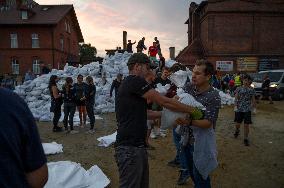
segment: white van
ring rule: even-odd
[[[262,85],[263,79],[265,75],[268,75],[271,82],[270,85],[270,89],[271,95],[273,100],[280,100],[284,98],[284,69],[278,69],[280,70],[275,70],[261,71],[258,73],[253,75],[253,81],[251,85],[255,90],[257,95],[262,95]]]

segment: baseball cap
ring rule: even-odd
[[[127,65],[136,64],[134,63],[145,64],[150,64],[150,60],[146,54],[142,53],[134,53],[129,59]]]

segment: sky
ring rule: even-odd
[[[145,43],[146,47],[150,47],[156,36],[161,43],[162,52],[167,60],[169,57],[169,47],[176,47],[176,55],[185,47],[187,46],[187,26],[185,22],[188,18],[188,10],[191,1],[187,0],[119,0],[121,1],[113,0],[34,0],[40,4],[73,4],[75,8],[76,13],[84,39],[85,43],[89,43],[97,48],[98,56],[104,57],[105,53],[105,49],[114,49],[118,46],[123,47],[123,31],[127,31],[127,39],[138,42],[142,37],[146,38]],[[135,52],[137,43],[132,47]],[[198,4],[201,0],[196,0]]]

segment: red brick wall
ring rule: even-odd
[[[47,65],[49,64],[55,68],[63,68],[66,62],[68,54],[68,39],[70,39],[70,54],[76,57],[72,59],[78,62],[79,58],[78,56],[79,52],[78,41],[77,33],[71,18],[71,12],[65,16],[56,26],[34,26],[2,27],[1,25],[0,32],[1,39],[0,42],[0,74],[8,73],[12,73],[11,64],[11,58],[15,56],[18,60],[20,65],[20,74],[24,74],[28,69],[32,69],[32,61],[36,56],[41,61]],[[17,33],[18,41],[18,48],[10,48],[10,33]],[[31,33],[37,33],[39,37],[39,48],[32,48]],[[65,27],[65,22],[66,18],[69,22],[71,27],[70,26],[71,33],[66,32]],[[64,39],[64,51],[61,50],[60,41],[62,35]],[[52,48],[52,31],[54,31],[53,35],[54,37],[54,51]],[[54,64],[52,63],[54,58]]]

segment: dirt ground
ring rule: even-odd
[[[267,101],[261,101],[257,108],[257,114],[253,116],[253,125],[251,125],[250,134],[251,146],[246,148],[243,144],[243,133],[237,140],[233,136],[234,129],[233,118],[234,115],[232,107],[226,106],[220,110],[216,131],[217,137],[219,167],[211,174],[212,187],[221,188],[279,188],[284,187],[284,105],[284,101],[277,102],[273,105],[269,105]],[[38,123],[40,134],[43,142],[50,142],[54,141],[63,144],[63,154],[48,156],[48,161],[53,161],[68,160],[81,163],[84,168],[88,169],[95,164],[99,166],[111,181],[110,187],[114,188],[118,187],[118,173],[114,157],[114,151],[113,147],[106,148],[97,146],[98,142],[96,139],[101,136],[112,134],[116,128],[114,114],[107,114],[103,115],[104,120],[97,120],[96,125],[96,132],[93,136],[84,132],[88,129],[80,130],[79,134],[72,135],[64,133],[51,133],[51,123]],[[157,149],[149,151],[150,177],[150,188],[171,188],[178,187],[176,183],[178,176],[178,169],[167,166],[167,162],[173,158],[175,154],[175,150],[172,140],[171,132],[169,130],[167,137],[151,140],[151,144]],[[194,187],[190,179],[185,187]]]

